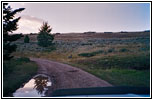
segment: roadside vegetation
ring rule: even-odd
[[[78,66],[84,70],[85,70],[90,73],[91,73],[96,76],[101,78],[116,86],[141,86],[139,87],[148,86],[149,88],[150,84],[150,64],[149,55],[144,55],[138,56],[134,55],[129,55],[125,56],[111,56],[98,58],[92,59],[86,59],[72,62],[70,63],[74,66]]]
[[[37,65],[33,62],[31,62],[29,58],[21,57],[23,58],[17,58],[12,55],[12,53],[16,51],[17,47],[17,44],[15,43],[18,39],[23,38],[23,35],[21,34],[10,34],[14,31],[18,29],[18,24],[17,24],[21,17],[15,17],[15,13],[16,14],[23,11],[26,8],[21,8],[13,10],[8,4],[9,3],[3,3],[3,96],[12,96],[12,93],[21,86],[22,86],[24,82],[25,82],[35,74],[36,74],[37,70]],[[24,42],[27,43],[29,43],[29,37],[27,36],[25,36]]]
[[[37,68],[37,65],[33,62],[29,60],[31,59],[27,58],[16,58],[6,61],[3,62],[3,96],[12,96],[12,93],[15,92],[16,89],[20,88],[23,84],[24,83],[29,80],[32,76],[36,74],[38,66]]]
[[[113,56],[109,56],[98,58],[91,59],[87,59],[75,61],[78,64],[88,66],[88,68],[92,68],[94,69],[95,67],[101,69],[110,69],[114,68],[121,69],[128,69],[143,70],[149,70],[150,68],[150,59],[149,61],[150,57],[151,56],[147,55],[143,54],[145,55],[130,55],[124,56],[126,55],[122,56],[118,55]]]

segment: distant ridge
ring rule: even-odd
[[[94,34],[99,33],[97,34],[106,33],[110,33],[108,34],[113,33],[131,33],[144,32],[150,32],[150,30],[146,30],[142,31],[125,31],[113,32],[109,31],[111,32],[107,31],[109,32],[98,32],[94,31],[80,32],[70,32],[64,33],[60,32],[54,33],[51,34],[57,34],[55,35],[59,34],[57,35],[62,34],[78,34],[76,33],[83,34]],[[10,33],[13,34],[21,34],[25,35],[28,34],[33,35],[37,35],[39,33]]]

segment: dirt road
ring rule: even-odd
[[[113,86],[107,82],[96,77],[95,76],[88,73],[78,68],[70,66],[71,65],[68,65],[56,62],[48,60],[36,58],[30,58],[31,60],[36,62],[39,65],[38,74],[46,74],[50,77],[52,82],[52,86],[50,87],[48,92],[47,95],[50,95],[52,92],[53,91],[57,89],[76,88],[81,88],[96,87],[100,87]]]

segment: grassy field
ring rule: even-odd
[[[12,96],[12,93],[21,86],[23,85],[23,83],[30,79],[32,76],[36,74],[37,70],[37,65],[33,62],[31,61],[27,58],[15,58],[9,61],[4,61],[3,66],[4,64],[3,71],[3,96]]]
[[[43,58],[58,61],[60,62],[69,64],[82,69],[98,77],[107,81],[116,86],[149,86],[150,84],[150,33],[148,32],[132,32],[130,33],[102,33],[82,34],[84,33],[63,34],[57,35],[55,36],[54,45],[50,47],[46,48],[39,47],[37,44],[37,40],[36,39],[37,35],[29,35],[30,39],[30,43],[25,44],[22,39],[16,42],[18,44],[18,48],[16,52],[14,54],[15,56],[32,57]]]
[[[146,60],[149,59],[145,57],[147,56],[136,56],[120,57],[113,56],[109,57],[104,57],[96,59],[80,60],[75,62],[69,63],[80,68],[81,68],[86,71],[93,74],[94,75],[103,79],[116,86],[149,86],[150,84],[150,74],[149,65],[149,61]]]

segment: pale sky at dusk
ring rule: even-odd
[[[94,31],[98,32],[113,31],[113,32],[120,31],[141,31],[150,29],[150,4],[148,3],[9,3],[13,9],[18,8],[26,8],[25,10],[18,14],[18,15],[22,17],[20,21],[19,22],[19,29],[15,32],[24,33],[31,33],[38,32],[39,27],[41,26],[43,21],[48,21],[48,22],[53,28],[53,33],[56,32],[66,33],[69,32],[79,32]]]

